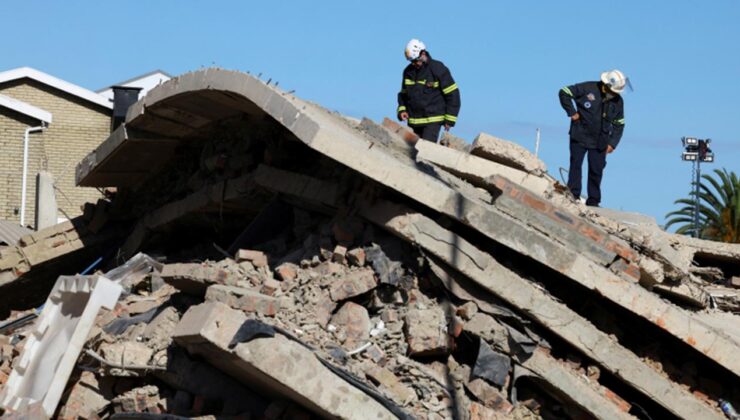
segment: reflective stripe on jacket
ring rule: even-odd
[[[411,64],[404,69],[401,90],[398,95],[398,114],[404,111],[408,113],[409,117],[408,123],[412,126],[417,126],[435,123],[444,123],[454,126],[460,109],[460,93],[457,85],[452,77],[448,68],[442,62],[429,58],[428,62],[418,69]]]

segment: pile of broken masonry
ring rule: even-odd
[[[108,418],[462,418],[724,418],[719,401],[740,407],[740,298],[740,246],[707,242],[666,233],[645,216],[588,208],[571,199],[534,156],[518,145],[481,133],[471,145],[447,134],[440,145],[422,141],[392,121],[353,120],[324,109],[243,73],[209,69],[183,75],[156,88],[129,110],[125,123],[77,166],[78,185],[105,189],[107,199],[86,206],[83,216],[22,238],[17,245],[0,249],[0,335],[0,406],[7,417]]]

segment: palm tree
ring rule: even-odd
[[[697,231],[700,238],[724,242],[740,243],[740,180],[734,172],[729,172],[723,168],[714,170],[716,178],[706,174],[702,175],[699,185],[699,226],[694,226],[694,210],[696,202],[693,192],[689,198],[683,198],[675,201],[674,204],[679,204],[683,207],[666,215],[667,221],[665,229],[675,224],[680,225],[675,233],[692,235]]]

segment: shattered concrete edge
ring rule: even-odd
[[[256,389],[292,400],[322,417],[348,419],[355,418],[361,411],[366,418],[389,419],[396,418],[388,409],[332,372],[321,363],[312,352],[296,342],[278,334],[273,337],[262,337],[238,344],[231,350],[228,346],[247,317],[240,311],[235,310],[220,302],[208,302],[189,309],[182,318],[173,335],[175,341],[192,353],[202,356],[219,369]]]
[[[23,412],[39,405],[48,417],[53,416],[74,366],[98,314],[101,308],[113,309],[122,291],[121,286],[101,276],[60,276],[45,304],[43,311],[36,321],[31,335],[0,396],[0,406],[10,410]]]
[[[553,187],[547,179],[532,174],[500,163],[479,157],[430,142],[417,142],[415,146],[417,153],[417,160],[430,162],[478,186],[489,189],[493,186],[489,178],[495,175],[503,176],[519,184],[537,194],[544,197]]]

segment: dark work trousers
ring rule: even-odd
[[[580,198],[582,182],[582,168],[584,157],[588,154],[588,181],[587,188],[588,196],[586,204],[590,206],[598,206],[601,200],[601,193],[600,186],[604,169],[606,165],[606,149],[602,150],[587,148],[575,141],[571,140],[570,145],[570,164],[568,180],[568,188],[576,198]]]
[[[425,125],[412,127],[415,134],[417,134],[420,138],[431,141],[436,143],[438,140],[439,134],[442,124],[438,123],[434,123]]]

